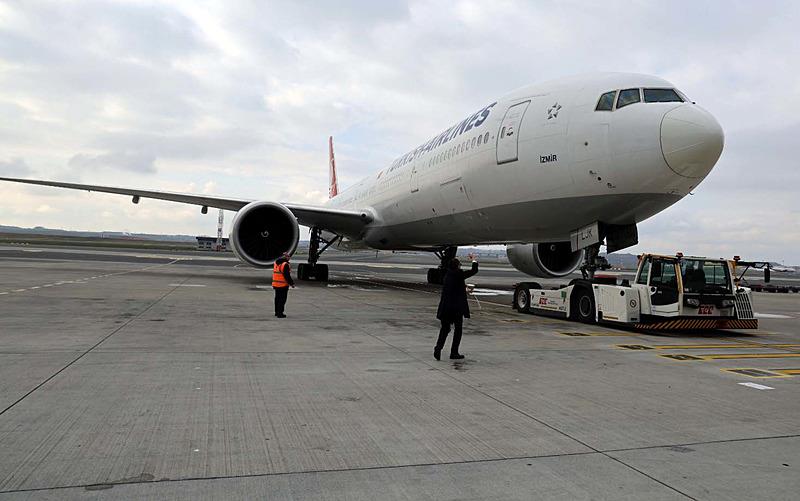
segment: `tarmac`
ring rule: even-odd
[[[519,314],[511,309],[511,284],[527,278],[503,263],[486,264],[471,281],[476,287],[462,345],[465,361],[433,360],[438,290],[424,283],[424,270],[435,262],[411,255],[330,254],[330,283],[303,282],[290,292],[286,319],[274,318],[269,273],[242,266],[230,255],[0,246],[0,499],[346,499],[350,500],[711,499],[798,499],[800,478],[800,294],[755,294],[755,309],[760,315],[760,330],[649,334]]]

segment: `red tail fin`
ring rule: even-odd
[[[329,198],[333,198],[338,195],[338,185],[335,162],[333,143],[333,138],[331,135],[329,138]]]

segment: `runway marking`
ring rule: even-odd
[[[750,387],[755,389],[764,390],[770,390],[774,389],[774,388],[767,386],[749,382],[744,382],[742,383],[737,383],[740,385]]]
[[[800,369],[772,369],[772,371],[780,373],[789,376],[800,376]]]
[[[206,285],[200,284],[169,284],[169,286],[174,287],[206,287]]]
[[[755,318],[776,319],[792,319],[793,317],[786,315],[779,314],[759,313],[754,313]]]
[[[800,357],[800,353],[765,353],[761,354],[747,353],[745,354],[718,354],[696,355],[681,354],[659,355],[659,356],[676,360],[705,360],[722,360],[745,359],[762,359],[785,358],[795,358]]]
[[[0,292],[0,295],[9,295],[14,293],[18,293],[35,290],[47,287],[51,287],[72,284],[87,284],[88,280],[111,277],[140,272],[161,267],[168,266],[185,259],[179,258],[169,262],[150,266],[143,268],[121,272],[113,273],[78,279],[61,281],[51,284],[47,284],[34,286],[7,291]],[[205,287],[205,285],[182,285],[186,286]],[[170,284],[170,286],[176,286],[176,284]]]
[[[494,289],[474,288],[471,293],[476,296],[492,296],[509,295],[513,295],[514,293],[513,291],[499,290]]]

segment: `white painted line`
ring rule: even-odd
[[[27,290],[28,289],[19,289],[12,291],[13,292],[23,292]]]
[[[6,295],[10,293],[7,292],[0,292],[0,295]]]
[[[473,295],[478,296],[487,296],[508,295],[513,295],[513,291],[499,290],[491,289],[475,288],[472,292]]]
[[[786,315],[779,314],[759,313],[754,313],[755,318],[777,319],[789,319],[793,318],[793,317]]]
[[[55,285],[56,284],[46,284],[41,287],[51,287]]]
[[[198,284],[169,284],[170,287],[206,287],[206,285]]]
[[[421,269],[421,266],[416,265],[398,264],[377,264],[369,263],[371,264],[357,263],[363,266],[371,268],[392,269],[401,269],[414,270]]]
[[[749,387],[761,390],[771,390],[775,388],[755,383],[749,382],[743,382],[741,383],[737,383],[740,385]]]
[[[37,286],[34,286],[29,288],[32,290],[38,289],[41,287]]]

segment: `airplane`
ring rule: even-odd
[[[790,267],[783,265],[779,263],[771,262],[769,265],[770,270],[774,272],[783,273],[792,273],[796,272],[795,268]]]
[[[317,206],[281,202],[14,178],[0,180],[132,196],[133,204],[147,198],[199,205],[205,214],[210,206],[237,212],[229,237],[235,254],[246,264],[262,268],[269,267],[285,252],[291,254],[297,249],[300,223],[311,228],[308,262],[298,266],[299,279],[328,280],[328,266],[317,261],[330,245],[367,247],[372,249],[432,251],[440,260],[440,266],[428,269],[428,283],[441,283],[446,263],[455,256],[458,245],[506,244],[509,262],[522,273],[541,278],[563,277],[580,268],[590,278],[598,265],[601,244],[611,253],[638,243],[637,224],[671,206],[696,188],[716,164],[724,145],[724,132],[716,119],[669,82],[658,77],[631,73],[599,73],[573,76],[525,86],[483,106],[420,145],[396,158],[392,163],[339,193],[332,137],[329,141],[329,201]]]

